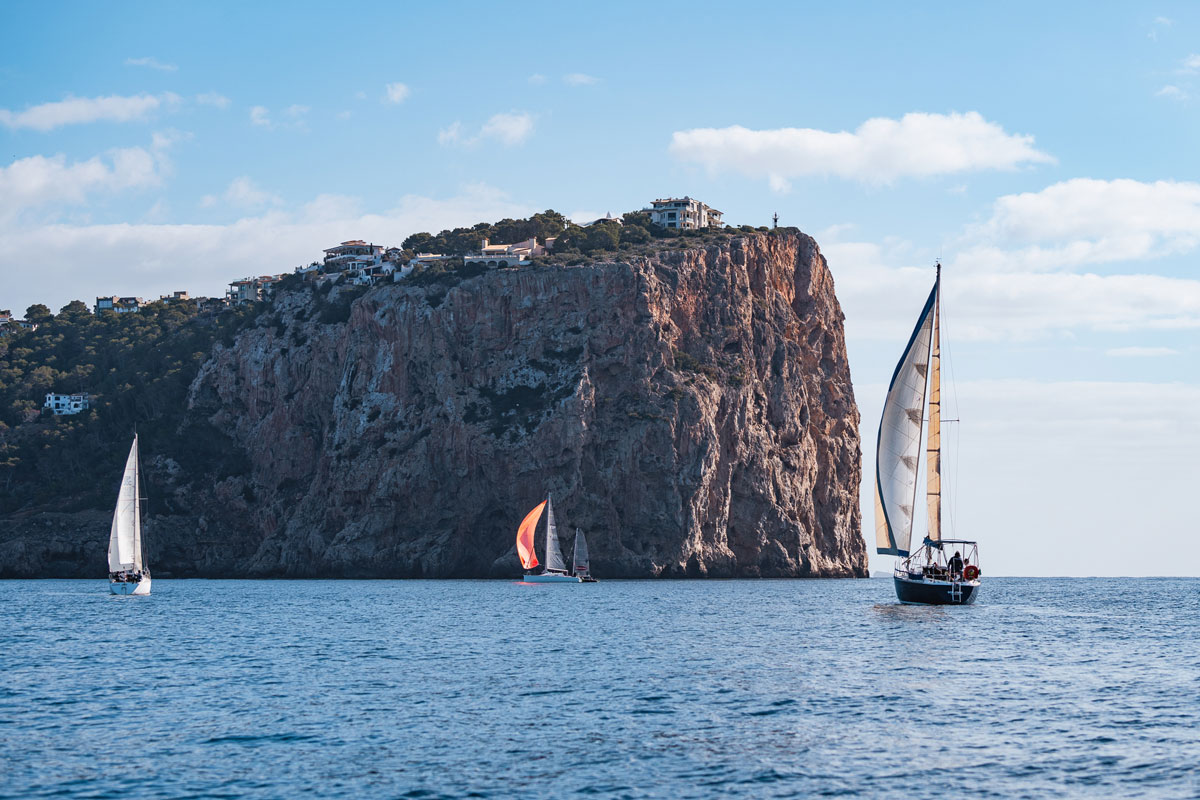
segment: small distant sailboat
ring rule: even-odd
[[[560,548],[551,498],[549,497],[526,515],[519,527],[516,541],[518,553],[525,572],[523,580],[527,582],[596,582],[590,576],[586,541],[577,528],[573,561],[576,566],[574,572],[568,570]],[[540,569],[535,549],[535,533],[543,511],[547,514],[546,537],[546,565]],[[582,563],[583,573],[578,572]]]
[[[597,582],[595,578],[590,575],[589,557],[586,539],[582,531],[577,527],[573,553],[573,574],[577,576],[580,582]]]
[[[949,605],[968,604],[974,601],[981,582],[976,541],[941,538],[942,507],[941,482],[940,263],[935,284],[894,373],[888,390],[878,436],[875,490],[877,553],[902,557],[893,574],[898,599],[904,603]],[[928,432],[926,448],[926,468],[928,533],[919,549],[909,552],[916,502],[918,461],[926,408],[928,383]],[[954,555],[947,557],[948,546],[954,548]]]
[[[145,567],[142,543],[141,518],[141,501],[139,481],[138,450],[138,440],[135,434],[122,479],[111,527],[108,555],[110,590],[115,595],[149,595],[151,590],[151,578],[149,570]]]

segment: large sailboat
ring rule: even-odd
[[[141,516],[141,499],[139,482],[138,441],[136,433],[125,466],[111,525],[108,555],[110,590],[115,595],[149,595],[151,590],[151,575],[145,564],[142,543]]]
[[[940,286],[941,267],[938,263],[936,281],[890,382],[879,430],[876,459],[875,506],[877,553],[901,557],[893,573],[897,597],[902,603],[967,605],[975,600],[980,584],[977,545],[974,541],[942,538],[941,447]],[[928,532],[919,548],[909,551],[917,499],[917,481],[922,433],[926,426],[926,407],[928,412],[925,458]]]
[[[519,557],[525,572],[523,578],[524,582],[546,583],[569,582],[595,582],[588,572],[589,568],[586,541],[577,528],[573,562],[576,566],[574,571],[568,570],[559,543],[551,497],[545,500],[528,513],[518,528],[516,543]],[[544,566],[539,565],[535,549],[535,533],[543,511],[547,515],[545,552],[546,562]],[[581,562],[583,571],[579,572]]]

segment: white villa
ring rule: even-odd
[[[650,213],[651,221],[665,228],[678,229],[694,229],[723,226],[722,213],[695,199],[686,196],[682,198],[674,198],[656,199],[652,204],[652,208],[644,209]]]
[[[286,276],[280,274],[245,278],[241,280],[232,282],[226,296],[230,305],[239,305],[260,300],[272,290],[272,286]]]
[[[360,269],[367,266],[382,263],[384,247],[373,244],[369,244],[362,240],[349,240],[331,248],[325,249],[324,266],[328,272],[340,272],[352,269]]]
[[[126,313],[137,313],[143,305],[148,305],[141,297],[127,297],[109,296],[107,297],[97,297],[93,313],[98,314],[104,310],[110,310],[119,314]]]
[[[63,394],[47,393],[43,408],[52,410],[55,415],[73,415],[89,408],[90,399],[88,393],[73,394],[69,395]]]
[[[503,244],[491,245],[488,239],[482,239],[480,252],[476,254],[468,254],[463,257],[464,265],[478,265],[501,268],[513,266],[528,265],[532,257],[545,254],[553,244],[553,239],[548,239],[546,247],[537,243],[536,238],[532,238],[515,244]]]

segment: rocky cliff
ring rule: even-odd
[[[494,270],[476,276],[378,286],[357,297],[351,287],[282,292],[255,325],[228,345],[216,344],[190,388],[186,427],[236,453],[239,467],[224,474],[192,474],[168,453],[144,454],[159,510],[147,523],[148,558],[156,576],[437,577],[518,575],[513,533],[523,514],[550,492],[567,547],[576,526],[586,531],[597,576],[867,576],[859,510],[860,444],[840,311],[829,270],[813,239],[795,231],[733,235],[707,247],[653,252],[616,262]],[[7,572],[103,575],[107,514],[29,514],[12,520],[0,546]]]

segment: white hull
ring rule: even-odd
[[[138,583],[128,582],[120,582],[110,581],[110,592],[115,595],[128,595],[145,596],[151,594],[151,577],[145,576]]]
[[[555,573],[544,573],[535,575],[525,575],[522,581],[530,583],[556,583],[560,582],[567,583],[579,583],[580,579],[574,576]]]

